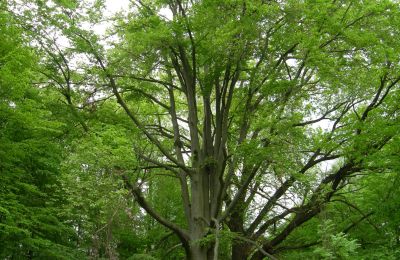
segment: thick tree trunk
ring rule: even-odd
[[[236,260],[247,259],[248,254],[250,249],[249,245],[245,242],[240,240],[236,240],[232,242],[231,258],[232,260]],[[231,232],[234,232],[239,234],[243,234],[244,231],[243,228],[244,221],[243,214],[240,210],[236,210],[232,213],[230,221],[228,223],[229,228]]]
[[[202,240],[207,234],[210,223],[209,198],[209,186],[208,173],[203,169],[202,169],[192,175],[191,190],[191,203],[191,218],[189,226],[190,234],[190,259],[195,260],[208,260],[208,254],[211,245]]]
[[[237,241],[232,244],[232,254],[231,259],[234,260],[240,260],[247,259],[247,258],[249,254],[250,250],[249,246],[241,241]]]
[[[196,243],[197,244],[192,244],[190,251],[190,255],[189,259],[192,260],[208,260],[207,251],[207,249]]]

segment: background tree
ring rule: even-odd
[[[62,157],[62,139],[64,132],[64,124],[53,116],[45,95],[51,93],[35,88],[31,83],[33,78],[38,78],[35,72],[37,60],[32,49],[24,43],[21,30],[15,26],[15,20],[5,11],[6,5],[2,2],[0,6],[0,33],[2,40],[0,44],[0,177],[0,259],[27,259],[48,258],[59,259],[84,257],[80,253],[72,248],[75,237],[73,229],[65,223],[63,218],[59,215],[58,206],[66,201],[59,191],[61,187],[60,180],[60,164]]]

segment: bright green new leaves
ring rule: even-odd
[[[73,234],[72,229],[64,224],[58,214],[58,205],[64,201],[62,197],[57,196],[57,192],[60,187],[59,178],[59,166],[62,156],[59,138],[62,133],[62,124],[52,118],[52,113],[46,107],[41,91],[32,87],[31,82],[34,77],[34,68],[35,59],[30,48],[23,44],[20,36],[20,32],[11,22],[13,21],[7,13],[0,11],[0,33],[2,40],[0,44],[0,180],[0,246],[0,258],[22,258],[27,257],[36,258],[70,259],[79,258],[78,253],[69,247]]]

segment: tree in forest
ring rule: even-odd
[[[31,83],[32,79],[37,78],[35,71],[37,60],[32,49],[24,42],[21,29],[16,26],[14,20],[6,10],[3,1],[0,6],[0,79],[0,245],[0,259],[78,259],[84,255],[72,248],[75,237],[73,228],[66,224],[60,215],[58,206],[66,201],[60,192],[60,171],[59,167],[62,157],[62,143],[61,138],[64,133],[64,124],[53,116],[48,105],[47,95],[51,95],[51,91],[37,89]]]
[[[131,121],[132,129],[125,134],[136,138],[132,143],[136,166],[112,164],[112,174],[121,177],[132,196],[148,215],[175,234],[184,249],[188,259],[218,259],[222,239],[230,233],[232,259],[262,259],[283,252],[287,238],[317,216],[337,199],[341,191],[348,189],[360,174],[370,174],[391,169],[393,161],[384,159],[394,154],[399,144],[399,49],[396,39],[400,29],[399,5],[392,1],[200,1],[133,1],[129,13],[115,20],[109,33],[115,37],[115,42],[107,43],[92,31],[84,28],[84,24],[102,20],[94,8],[86,9],[85,3],[70,1],[38,1],[31,10],[32,23],[24,22],[47,59],[49,66],[48,78],[63,94],[75,117],[85,131],[91,130],[83,112],[75,108],[83,102],[94,100],[118,103],[125,115],[121,122]],[[159,212],[146,195],[151,187],[146,181],[156,174],[172,175],[179,186],[184,221],[177,221]],[[59,48],[60,44],[43,32],[50,31],[68,40],[67,47]],[[302,241],[293,247],[305,247]],[[75,61],[83,58],[82,64]]]

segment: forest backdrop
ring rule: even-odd
[[[215,0],[133,0],[120,12],[107,17],[104,1],[43,0],[0,1],[0,259],[7,259],[381,259],[400,259],[400,253],[400,83],[400,6],[397,0],[263,1]],[[108,29],[100,33],[98,26],[102,24]]]

